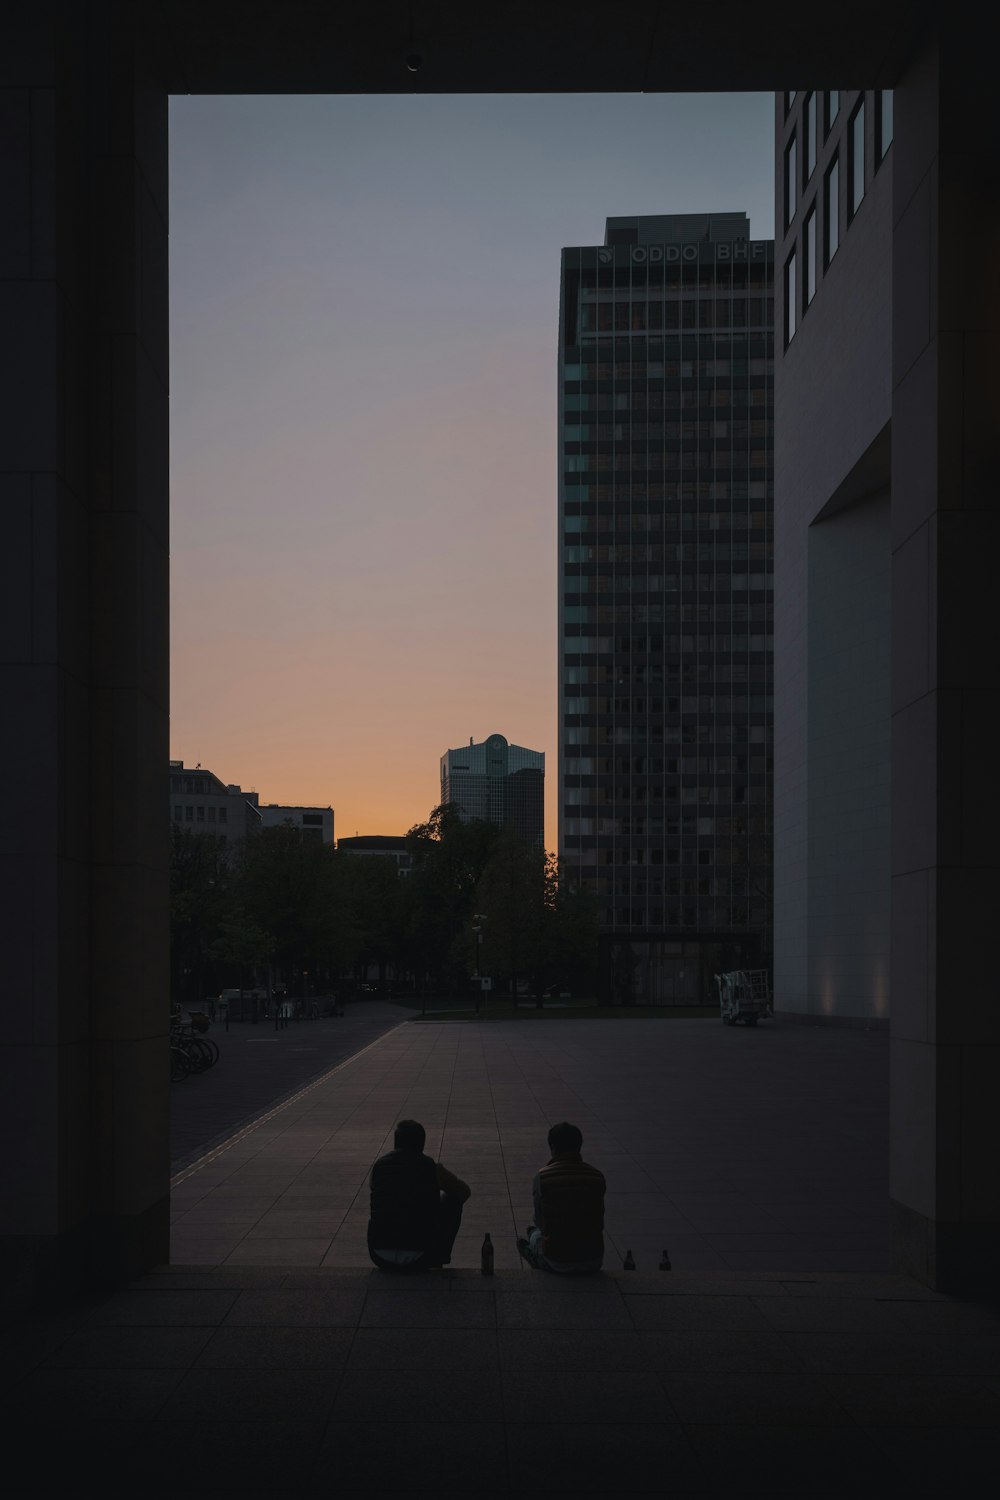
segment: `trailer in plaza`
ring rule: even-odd
[[[756,1026],[759,1019],[773,1017],[773,1003],[769,971],[765,969],[742,969],[714,976],[723,1024],[733,1026],[740,1020],[749,1026]]]

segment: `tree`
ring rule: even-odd
[[[378,966],[380,983],[385,983],[389,967],[398,975],[406,966],[405,917],[405,880],[400,878],[393,860],[345,852],[337,854],[337,874],[356,948],[355,963],[366,967],[372,963]]]
[[[233,870],[227,857],[225,844],[212,834],[196,833],[172,824],[170,883],[171,945],[171,994],[174,999],[189,1004],[200,1004],[213,980],[213,946],[229,915],[233,899]]]
[[[357,945],[334,850],[320,841],[303,837],[300,829],[287,825],[263,829],[244,842],[240,862],[239,879],[242,913],[247,929],[271,934],[273,938],[272,958],[288,981],[296,974],[325,974],[328,978],[339,973],[352,962]]]
[[[405,882],[403,938],[408,964],[423,986],[427,979],[450,993],[464,987],[468,971],[466,946],[479,880],[500,831],[492,824],[478,819],[464,822],[453,803],[436,806],[426,823],[416,825],[407,833],[407,846],[411,856],[411,871]]]
[[[556,856],[549,854],[546,863],[546,904],[549,914],[550,934],[550,983],[565,989],[578,996],[595,993],[598,986],[598,927],[596,899],[592,890],[579,882]]]
[[[519,981],[524,978],[532,979],[536,991],[540,991],[549,950],[549,913],[547,899],[547,865],[544,851],[524,841],[508,826],[500,831],[477,885],[475,903],[477,913],[486,914],[482,938],[481,961],[486,973],[509,984],[516,1000]]]

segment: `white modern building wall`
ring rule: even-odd
[[[807,946],[806,997],[809,1011],[819,1016],[889,1020],[890,885],[890,581],[889,496],[883,492],[815,522],[808,529],[808,651],[806,853]]]
[[[775,864],[774,990],[777,1009],[787,1014],[861,1021],[888,1018],[889,876],[889,431],[892,395],[892,152],[878,153],[874,94],[840,92],[832,121],[826,93],[801,93],[776,99],[776,191],[774,860]],[[849,158],[855,112],[863,100],[865,124],[864,193],[855,208]],[[806,228],[811,214],[815,270],[809,282],[802,273],[811,247]],[[817,135],[814,153],[802,137],[808,120]]]

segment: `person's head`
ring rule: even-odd
[[[394,1134],[394,1149],[423,1152],[426,1138],[425,1128],[418,1122],[413,1120],[402,1120],[397,1123]]]
[[[572,1124],[564,1121],[553,1125],[548,1133],[548,1144],[553,1155],[570,1154],[579,1154],[582,1148],[583,1137],[579,1128]]]

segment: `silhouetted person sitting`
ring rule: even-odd
[[[394,1150],[375,1162],[370,1175],[370,1216],[367,1241],[370,1257],[376,1266],[387,1272],[413,1272],[448,1265],[461,1221],[463,1204],[472,1195],[470,1187],[422,1152],[426,1137],[424,1127],[414,1120],[401,1120],[394,1132]]]
[[[604,1250],[604,1202],[606,1183],[602,1172],[581,1160],[582,1134],[577,1126],[562,1121],[550,1129],[547,1136],[552,1159],[535,1176],[533,1183],[534,1224],[528,1226],[527,1237],[516,1240],[521,1257],[535,1268],[563,1274],[594,1272],[601,1270]]]

